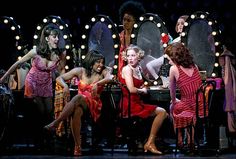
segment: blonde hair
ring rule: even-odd
[[[139,60],[143,59],[143,58],[145,54],[144,52],[139,46],[131,44],[132,45],[130,45],[125,49],[126,50],[122,52],[122,59],[125,61],[127,61],[127,51],[130,50],[134,50],[136,54],[140,55],[139,56]]]

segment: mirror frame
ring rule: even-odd
[[[165,49],[170,41],[172,39],[169,39],[169,41],[162,40],[166,37],[164,36],[169,36],[169,33],[166,27],[165,28],[165,23],[157,14],[151,13],[147,13],[139,17],[139,21],[135,24],[134,25],[133,33],[131,35],[131,39],[133,44],[137,44],[137,39],[140,27],[144,24],[142,23],[148,22],[146,21],[154,23],[156,26],[160,31],[162,44],[163,49]],[[158,81],[154,81],[156,80],[152,81],[151,82],[151,83],[147,81],[144,82],[145,85],[157,85],[158,83]]]
[[[221,37],[221,32],[218,27],[217,22],[217,21],[212,18],[208,12],[198,11],[190,15],[189,17],[184,24],[183,31],[181,34],[181,42],[188,47],[187,44],[188,37],[188,33],[191,27],[191,24],[196,20],[206,20],[208,24],[208,25],[212,27],[212,34],[214,38],[215,52],[215,60],[214,64],[213,71],[211,74],[211,77],[217,77],[221,76],[221,68],[219,64],[219,57],[223,51],[223,48],[221,42],[220,43]]]
[[[80,45],[81,51],[81,60],[83,60],[88,51],[89,47],[88,45],[90,32],[94,25],[95,24],[100,21],[102,23],[107,25],[108,29],[110,29],[111,33],[112,33],[112,37],[114,45],[114,47],[113,45],[115,51],[114,54],[114,62],[112,75],[117,75],[118,69],[118,59],[120,46],[120,42],[119,33],[117,27],[117,26],[109,17],[109,16],[104,15],[100,14],[91,18],[89,22],[84,27],[85,31],[84,29],[82,36],[81,37],[81,47]]]
[[[63,34],[62,36],[65,41],[66,57],[67,63],[65,67],[66,70],[69,70],[70,68],[71,67],[73,68],[74,66],[67,66],[72,64],[70,63],[74,63],[69,60],[73,60],[73,56],[71,52],[71,51],[74,46],[71,41],[72,36],[69,29],[68,24],[67,24],[62,20],[60,16],[51,15],[44,18],[43,18],[42,22],[38,23],[36,27],[36,30],[33,37],[33,47],[36,47],[36,45],[38,42],[41,33],[43,28],[47,25],[51,23],[56,25],[60,29]]]
[[[26,48],[28,44],[25,44],[22,32],[21,31],[21,26],[17,24],[13,17],[4,16],[0,16],[0,24],[1,22],[4,26],[5,25],[10,28],[10,29],[13,33],[15,37],[14,40],[15,38],[15,44],[18,56],[20,56],[17,58],[19,58],[24,55],[24,51]]]

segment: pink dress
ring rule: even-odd
[[[128,104],[130,100],[131,108],[131,116],[138,116],[142,118],[146,118],[150,116],[155,110],[157,106],[144,103],[140,98],[139,94],[135,93],[131,93],[131,96],[129,100],[129,93],[127,89],[123,87],[122,86],[123,98],[123,102],[121,99],[120,106],[123,111],[121,112],[123,113],[122,115],[123,117],[127,117],[128,115]],[[133,77],[134,86],[138,88],[140,88],[143,84],[144,81],[142,80],[137,79]],[[125,85],[125,79],[121,78],[120,82]]]
[[[177,85],[180,91],[181,98],[180,102],[178,102],[174,105],[173,114],[172,113],[174,120],[174,127],[176,128],[180,128],[185,127],[193,123],[195,123],[196,119],[196,93],[198,89],[202,83],[200,75],[198,70],[197,67],[194,67],[194,71],[192,75],[193,76],[189,76],[179,67],[181,66],[177,66],[179,73],[179,78],[177,82]],[[203,114],[203,100],[202,96],[203,95],[199,96],[199,115],[202,116]]]
[[[54,71],[57,67],[57,65],[58,61],[54,63],[53,64],[52,66],[48,67],[46,65],[41,59],[39,55],[36,55],[32,62],[32,66],[26,77],[25,84],[25,91],[24,93],[25,97],[31,98],[36,97],[51,97],[53,96],[52,79],[52,71]]]

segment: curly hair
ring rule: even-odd
[[[167,46],[167,48],[165,50],[165,54],[167,54],[175,64],[182,66],[185,68],[190,68],[195,65],[193,59],[192,54],[191,56],[190,52],[187,47],[182,44],[183,43],[177,42],[175,43],[173,43]]]
[[[142,4],[142,3],[135,1],[129,0],[131,1],[127,1],[123,3],[120,7],[119,12],[120,21],[122,21],[124,14],[126,14],[126,13],[133,16],[135,19],[136,22],[137,20],[140,16],[146,12]]]
[[[124,61],[127,61],[127,51],[130,50],[134,50],[136,54],[140,55],[139,56],[139,60],[143,59],[145,54],[144,53],[144,52],[139,46],[131,44],[131,45],[128,46],[122,54],[122,57]]]

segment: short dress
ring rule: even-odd
[[[129,100],[129,91],[124,87],[122,87],[123,96],[121,101],[120,102],[120,107],[122,111],[122,116],[124,117],[128,117],[128,105],[130,100],[131,112],[130,116],[138,116],[142,118],[146,118],[150,116],[155,110],[158,107],[155,105],[147,104],[142,101],[139,95],[140,94],[135,93],[131,93],[130,98]],[[144,81],[133,77],[134,86],[137,88],[139,88],[143,85]],[[120,81],[123,85],[127,85],[125,83],[125,79],[121,78]]]
[[[57,67],[57,63],[60,61],[56,61],[49,67],[48,68],[44,62],[43,62],[41,57],[38,55],[36,55],[33,60],[32,62],[32,66],[26,77],[25,82],[25,87],[24,96],[29,98],[38,97],[53,97],[52,78],[52,73]]]
[[[92,96],[92,93],[93,83],[91,84],[87,84],[83,83],[80,79],[78,82],[78,94],[80,94],[85,98],[86,102],[87,105],[90,111],[90,113],[92,117],[95,122],[97,121],[101,114],[102,104],[102,102],[99,96]],[[103,90],[103,86],[98,86],[97,94],[98,93],[99,95],[102,91]]]
[[[177,82],[177,85],[180,91],[181,98],[180,101],[175,104],[173,109],[174,127],[177,128],[182,128],[195,123],[196,119],[196,94],[202,83],[202,81],[198,70],[197,67],[194,67],[194,71],[192,75],[193,76],[189,76],[179,67],[181,66],[177,66],[179,73],[179,78]],[[202,96],[199,96],[199,106],[200,110],[199,111],[199,115],[203,115],[203,100]]]

